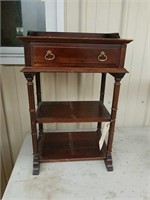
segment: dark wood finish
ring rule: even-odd
[[[102,73],[101,83],[100,96],[100,101],[103,105],[104,101],[105,87],[106,79],[106,74],[104,73]]]
[[[41,84],[40,77],[40,73],[36,73],[36,88],[37,102],[38,107],[39,105],[39,104],[41,101],[41,86],[40,82]],[[39,123],[39,133],[40,135],[43,134],[43,124]]]
[[[102,73],[101,81],[100,96],[100,101],[102,105],[104,102],[105,87],[106,81],[106,73]],[[99,139],[101,136],[101,122],[98,122],[97,127],[97,131],[99,135]]]
[[[41,90],[40,77],[40,73],[36,73],[36,90],[37,102],[38,106],[41,101]]]
[[[114,88],[113,97],[112,107],[111,114],[111,122],[109,132],[108,142],[107,149],[108,153],[110,154],[112,150],[112,146],[114,133],[116,118],[117,110],[118,101],[119,97],[120,85],[121,78],[115,78]]]
[[[117,33],[87,33],[79,32],[81,33],[75,32],[50,32],[34,31],[28,31],[27,35],[29,36],[40,37],[38,36],[43,37],[50,37],[50,36],[54,38],[57,38],[70,37],[74,39],[75,38],[79,39],[80,37],[80,39],[85,38],[83,39],[98,38],[120,38],[119,34]]]
[[[41,102],[38,108],[36,117],[36,121],[39,123],[59,122],[95,122],[106,121],[110,121],[110,115],[109,113],[103,104],[98,101],[72,101],[68,102]]]
[[[89,73],[109,73],[111,74],[120,73],[124,74],[129,72],[124,68],[96,68],[93,66],[87,68],[86,66],[85,68],[81,66],[82,67],[68,67],[64,65],[64,67],[59,67],[58,65],[54,67],[29,67],[27,66],[22,69],[21,72],[28,73],[35,73],[42,72],[46,73],[53,72],[66,72],[70,73],[77,72],[82,73],[80,72]]]
[[[107,169],[107,171],[113,171],[113,163],[111,153],[108,153],[107,151],[106,157],[104,161]]]
[[[124,67],[125,57],[126,53],[126,49],[127,45],[122,45],[121,48],[120,61],[119,65],[120,63],[120,67]]]
[[[114,135],[115,126],[116,120],[117,108],[119,96],[120,88],[120,84],[121,78],[119,77],[118,79],[117,74],[116,74],[114,86],[113,99],[112,105],[111,116],[111,122],[109,132],[109,134],[107,148],[107,152],[105,162],[106,166],[108,171],[112,171],[113,170],[112,159],[111,153],[112,151],[112,147]]]
[[[25,77],[27,80],[28,95],[29,105],[30,116],[31,124],[31,133],[32,137],[33,153],[33,174],[35,175],[39,174],[39,167],[40,169],[39,160],[39,153],[38,149],[37,132],[36,123],[35,106],[34,91],[34,87],[33,80],[34,74],[28,73],[24,73]]]
[[[26,66],[30,66],[31,64],[31,55],[30,42],[26,42],[24,45],[24,49],[25,59],[25,64]]]
[[[99,147],[98,144],[99,138],[96,132],[55,132],[53,133],[45,133],[41,140],[42,146],[40,154],[40,162],[54,161],[58,161],[83,160],[93,160],[97,159],[99,160],[103,160],[106,158],[106,154],[104,150],[99,151]]]
[[[107,34],[103,33],[99,34],[95,33],[73,33],[51,32],[40,32],[30,31],[26,37],[17,37],[25,43],[25,66],[22,70],[28,82],[28,90],[32,137],[33,149],[33,174],[39,174],[40,162],[77,160],[87,160],[100,159],[104,160],[108,171],[113,171],[112,156],[111,154],[113,141],[119,94],[121,80],[128,71],[124,67],[124,63],[127,44],[133,40],[121,39],[118,33],[113,33]],[[42,72],[46,73],[55,72],[62,72],[97,73],[102,73],[100,92],[100,101],[51,102],[43,102],[41,96],[40,73]],[[55,122],[98,122],[97,129],[95,132],[75,132],[47,133],[43,133],[43,123],[52,123]],[[111,115],[104,106],[104,99],[106,79],[106,74],[110,74],[115,79]],[[99,140],[101,136],[101,123],[110,121],[110,125],[108,139],[108,143],[104,142],[102,150],[99,150]],[[34,74],[36,77],[37,105],[37,110],[35,107],[33,80]],[[39,138],[37,135],[36,124],[39,124]]]
[[[78,33],[46,32],[48,33],[40,32],[29,32],[27,37],[17,37],[25,43],[25,60],[26,66],[28,65],[33,67],[36,66],[45,66],[50,67],[55,66],[52,64],[62,64],[59,67],[64,64],[71,66],[76,64],[77,66],[81,64],[85,67],[91,67],[91,64],[97,65],[99,67],[105,66],[110,68],[118,66],[119,67],[123,67],[123,62],[125,54],[126,45],[133,40],[120,39],[118,33],[103,34],[83,33]],[[104,62],[100,62],[98,65],[97,57],[102,50],[107,54],[108,59]],[[51,61],[46,61],[44,58],[48,50],[54,51],[55,59]],[[66,59],[67,53],[68,55]]]
[[[68,43],[70,42],[83,43],[89,43],[93,44],[93,43],[97,44],[101,43],[106,44],[126,44],[131,42],[133,40],[129,39],[130,40],[124,39],[120,39],[118,33],[109,33],[111,34],[106,33],[105,35],[105,33],[99,34],[101,33],[95,34],[97,33],[73,33],[65,32],[67,33],[61,32],[30,32],[27,37],[24,37],[20,36],[17,38],[25,42],[31,41],[32,42],[50,42],[54,43],[59,41],[60,43],[64,42]]]
[[[39,66],[45,67],[45,66],[49,67],[60,66],[58,67],[63,67],[64,65],[77,67],[82,65],[82,67],[91,67],[92,65],[96,67],[104,67],[102,68],[108,67],[112,68],[119,67],[120,65],[120,61],[121,45],[100,44],[90,44],[70,43],[59,43],[53,43],[55,44],[47,43],[31,43],[31,49],[33,57],[32,58],[32,66],[38,67]],[[47,60],[46,61],[45,56],[49,50],[55,55],[55,58],[51,60]],[[105,61],[100,61],[99,62],[98,57],[103,50],[107,56],[107,60]]]

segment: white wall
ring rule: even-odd
[[[65,0],[65,14],[64,18],[65,22],[65,31],[99,32],[119,32],[122,38],[130,38],[135,41],[128,45],[125,66],[130,72],[122,81],[121,93],[119,101],[119,106],[117,118],[117,126],[125,127],[130,126],[150,126],[150,57],[148,57],[148,49],[150,49],[150,1],[108,0]],[[2,81],[2,103],[4,109],[3,122],[3,139],[4,137],[4,133],[8,134],[5,138],[7,145],[4,147],[11,153],[6,153],[11,164],[15,162],[24,137],[30,130],[26,81],[22,73],[20,73],[22,66],[5,66],[0,66]],[[99,90],[100,74],[79,74],[75,73],[69,74],[51,73],[53,74],[42,74],[42,86],[43,90],[42,94],[44,99],[57,100],[90,100],[99,99]],[[81,123],[79,124],[54,124],[44,127],[47,129],[66,129],[81,128],[85,129],[90,128],[94,128],[96,124]],[[108,76],[105,103],[109,110],[111,107],[111,100],[113,80],[112,78]],[[6,167],[6,163],[2,163]]]
[[[79,0],[75,1],[71,0],[65,0],[65,30],[68,31],[96,32],[119,32],[122,38],[132,38],[134,41],[128,45],[126,58],[125,67],[129,70],[130,74],[126,75],[122,81],[121,94],[119,103],[119,107],[117,119],[117,126],[150,126],[150,57],[148,57],[148,51],[150,43],[150,1],[122,0]],[[89,90],[88,98],[92,98],[96,91],[95,87],[98,83],[98,75],[96,74],[94,75],[85,75],[84,79],[86,87],[85,86],[85,91]],[[110,108],[111,92],[112,88],[108,85],[114,81],[109,78],[107,86],[108,92],[106,96],[105,102],[108,108]]]

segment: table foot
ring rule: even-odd
[[[33,175],[38,175],[40,170],[40,166],[39,157],[38,156],[34,156],[33,159]]]
[[[111,153],[107,153],[106,159],[104,161],[108,172],[109,171],[113,171],[113,166]]]

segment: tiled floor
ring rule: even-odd
[[[114,172],[107,172],[104,165],[103,161],[82,161],[72,162],[50,163],[41,164],[40,176],[32,176],[32,156],[31,139],[30,134],[26,137],[8,185],[4,195],[3,200],[150,200],[150,128],[118,128],[116,131],[113,152],[113,158]]]

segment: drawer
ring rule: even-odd
[[[38,43],[34,43],[36,44],[31,44],[32,60],[32,66],[49,67],[60,66],[73,66],[88,67],[88,64],[91,68],[91,65],[95,67],[117,67],[119,66],[120,54],[121,49],[120,45],[94,44],[78,44],[66,43],[52,44],[44,43],[40,44]]]

